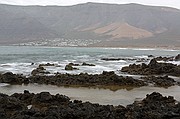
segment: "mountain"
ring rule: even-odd
[[[33,41],[44,40],[48,39],[51,40],[59,38],[76,39],[90,39],[102,41],[91,45],[90,46],[153,46],[162,46],[160,47],[173,46],[180,47],[180,10],[178,9],[167,7],[148,6],[137,4],[126,4],[122,5],[114,4],[92,3],[86,3],[70,6],[24,6],[0,5],[0,44],[9,44],[27,42]]]

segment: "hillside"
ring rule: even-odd
[[[98,43],[91,44],[91,46],[132,46],[173,46],[180,47],[180,10],[174,8],[164,7],[160,7],[148,6],[137,4],[131,4],[119,5],[113,4],[91,3],[88,3],[71,6],[22,6],[0,5],[0,44],[4,44],[23,43],[33,41],[42,41],[47,39],[52,40],[60,38],[73,39],[87,39],[99,40]]]

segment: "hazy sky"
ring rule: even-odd
[[[148,5],[162,6],[166,6],[173,7],[180,9],[180,0],[0,0],[0,3],[8,4],[21,5],[62,5],[60,6],[68,5],[72,5],[81,3],[92,2],[109,3],[125,4],[128,3],[136,3]]]

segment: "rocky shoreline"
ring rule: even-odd
[[[136,79],[132,77],[128,76],[119,76],[112,71],[110,72],[103,71],[103,73],[101,74],[89,74],[85,73],[75,74],[64,74],[56,73],[58,74],[47,76],[49,75],[35,75],[28,77],[22,75],[16,74],[11,73],[13,72],[9,72],[2,74],[0,74],[0,83],[7,83],[13,85],[19,85],[26,84],[26,85],[35,83],[40,84],[44,84],[48,85],[48,84],[52,85],[61,86],[66,86],[93,87],[97,87],[102,88],[106,87],[107,88],[113,86],[126,87],[130,87],[132,88],[145,86],[154,84],[152,85],[159,87],[165,87],[165,88],[176,85],[180,85],[180,82],[175,81],[174,79],[167,76],[149,76],[141,77],[140,79]]]
[[[121,70],[122,72],[126,72],[130,74],[137,75],[168,75],[180,77],[180,65],[176,65],[171,63],[160,63],[156,61],[156,58],[155,58],[153,59],[152,59],[148,65],[144,63],[140,64],[131,64],[128,66],[122,68]]]
[[[138,80],[131,77],[126,76],[126,77],[116,75],[113,71],[109,72],[103,71],[103,73],[101,74],[96,74],[94,75],[85,73],[75,74],[63,74],[57,73],[57,74],[52,76],[42,75],[37,75],[28,77],[22,76],[24,75],[13,74],[12,72],[8,72],[0,75],[0,83],[8,83],[13,85],[14,84],[20,84],[18,85],[34,83],[43,84],[48,84],[60,86],[69,86],[73,85],[84,86],[100,86],[98,85],[107,86],[113,86],[111,85],[118,86],[127,86],[138,87],[147,85],[146,83],[141,80]]]
[[[42,92],[37,94],[31,93],[25,89],[24,93],[15,93],[9,96],[4,94],[0,94],[0,118],[3,119],[141,119],[169,119],[171,118],[176,119],[180,118],[180,103],[176,101],[172,96],[164,97],[159,93],[155,92],[151,94],[145,96],[147,97],[140,101],[136,101],[132,104],[126,106],[126,107],[119,105],[118,106],[106,105],[93,104],[89,102],[84,102],[77,100],[71,101],[69,97],[60,94],[52,95],[48,92]]]
[[[31,93],[25,89],[24,93],[15,93],[9,96],[4,94],[0,94],[0,119],[171,119],[180,119],[180,103],[170,96],[168,97],[163,97],[160,93],[154,92],[148,95],[144,99],[140,101],[136,101],[132,104],[126,106],[126,107],[119,105],[120,106],[105,105],[93,104],[89,102],[84,102],[77,100],[71,101],[69,97],[62,95],[52,95],[48,92],[42,92],[37,94]],[[74,74],[66,74],[56,73],[53,75],[46,75],[50,73],[43,67],[48,66],[54,66],[54,64],[40,64],[38,68],[34,69],[29,77],[19,74],[14,74],[11,72],[7,72],[3,74],[0,74],[0,83],[7,83],[13,85],[31,84],[35,83],[40,84],[47,84],[61,86],[68,86],[107,87],[115,86],[132,87],[139,87],[146,86],[150,84],[156,87],[162,87],[166,88],[171,86],[178,85],[180,86],[180,82],[168,76],[173,76],[180,77],[180,65],[176,65],[171,63],[163,63],[157,62],[161,60],[165,61],[180,60],[180,54],[175,57],[160,57],[152,58],[148,64],[143,63],[141,64],[131,64],[128,66],[122,68],[121,71],[122,72],[135,75],[142,75],[142,78],[136,79],[130,76],[119,76],[113,71],[108,72],[104,71],[100,74],[90,74],[86,73]],[[75,66],[79,66],[80,64],[69,63],[65,68],[65,70],[78,70]],[[96,66],[93,64],[83,63],[82,66]],[[123,60],[121,59],[102,59],[107,61],[116,60]]]

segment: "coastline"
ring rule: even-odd
[[[0,45],[0,47],[4,47],[2,46],[7,47],[5,46],[10,47],[8,46],[12,47],[10,46],[15,47],[33,47],[37,48],[35,47],[40,48],[96,48],[105,49],[103,48],[108,49],[125,49],[140,50],[165,50],[180,51],[180,47],[173,47],[163,46],[165,47],[161,46],[143,46],[145,47],[139,46],[121,46],[117,47],[109,46],[47,46],[39,45],[41,46],[31,45]]]

